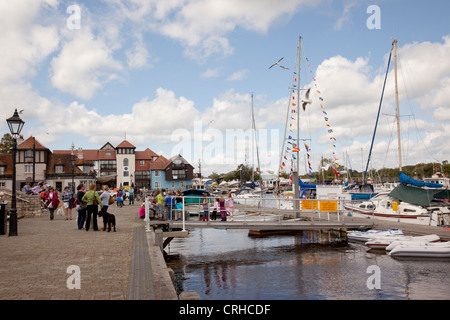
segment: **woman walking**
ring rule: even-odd
[[[74,197],[72,192],[70,191],[68,186],[66,186],[62,194],[62,200],[64,204],[63,206],[66,219],[67,220],[72,220],[72,209],[74,205]]]
[[[45,196],[45,200],[49,210],[50,214],[50,220],[53,220],[54,218],[54,212],[58,207],[60,201],[59,201],[57,192],[55,191],[53,187],[50,186],[48,190],[48,192]]]
[[[98,194],[95,190],[96,186],[95,184],[91,184],[89,187],[89,191],[85,193],[85,194],[82,199],[82,201],[87,202],[87,207],[86,228],[85,226],[86,231],[89,231],[91,219],[91,215],[92,216],[93,224],[93,229],[94,231],[98,231],[97,217],[98,211],[98,206],[101,202],[100,196]]]
[[[79,231],[80,230],[84,229],[84,224],[86,219],[87,207],[87,203],[82,200],[83,197],[86,192],[85,189],[85,185],[81,184],[77,186],[77,200],[78,206],[77,211],[78,209],[78,215],[77,222]]]

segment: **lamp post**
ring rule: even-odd
[[[72,173],[72,186],[71,190],[73,195],[75,194],[74,175],[74,167],[76,163],[76,159],[74,153],[74,144],[72,143],[71,149],[72,147],[71,155]]]
[[[16,159],[17,143],[17,139],[23,127],[25,122],[21,119],[16,108],[12,117],[6,120],[13,139],[12,157],[13,163],[12,189],[11,206],[10,211],[9,232],[9,236],[18,236],[17,227],[17,221],[16,196]]]

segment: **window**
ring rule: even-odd
[[[145,160],[140,160],[140,164],[141,166],[145,165]]]
[[[33,158],[33,151],[31,150],[26,150],[25,153],[25,157],[28,158]]]
[[[161,171],[157,170],[155,172],[155,177],[160,177],[160,172]]]
[[[128,158],[124,158],[123,163],[123,165],[124,167],[129,166],[129,162]]]
[[[172,181],[171,186],[173,188],[175,188],[175,182]]]
[[[0,166],[0,175],[4,175],[5,169],[5,167],[4,166]]]
[[[161,183],[159,182],[155,182],[155,188],[161,188]]]
[[[25,171],[23,172],[28,173],[32,173],[33,171],[33,166],[31,165],[25,165],[24,168]]]
[[[62,165],[56,165],[55,168],[55,173],[63,173],[64,166]],[[31,167],[33,166],[29,166],[27,167]]]
[[[129,175],[129,171],[124,171],[123,174],[124,177],[128,177]]]

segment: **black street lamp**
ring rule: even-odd
[[[13,138],[13,144],[12,155],[13,165],[12,188],[12,193],[10,213],[9,230],[9,236],[18,236],[17,227],[17,221],[16,196],[16,159],[17,143],[17,139],[25,123],[20,117],[16,108],[12,117],[6,120]]]
[[[74,169],[76,162],[76,158],[74,154],[74,144],[72,143],[71,149],[72,147],[71,155],[72,173],[72,186],[71,190],[73,195],[75,195],[75,191],[74,176]]]

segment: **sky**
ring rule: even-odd
[[[372,139],[389,55],[394,38],[398,40],[398,84],[403,165],[449,160],[450,106],[450,26],[448,20],[450,2],[443,0],[422,1],[384,0],[146,0],[73,1],[57,0],[0,0],[0,105],[3,133],[9,132],[6,121],[17,107],[25,124],[22,133],[25,138],[32,136],[51,150],[67,150],[71,148],[98,149],[108,142],[116,146],[126,138],[140,152],[148,148],[169,158],[180,153],[197,169],[201,161],[203,174],[228,172],[242,163],[259,167],[264,172],[278,172],[282,143],[299,38],[302,37],[299,81],[302,89],[312,88],[311,103],[304,112],[300,112],[300,134],[311,148],[309,161],[314,171],[318,170],[321,158],[336,158],[338,163],[359,171],[365,169]],[[394,66],[392,62],[389,72],[370,164],[370,168],[399,167],[395,116]],[[306,171],[306,151],[301,147],[300,173]],[[283,57],[281,64],[287,68],[269,67]],[[330,126],[336,141],[330,148]],[[252,132],[252,105],[256,129]],[[328,114],[325,122],[323,110]]]

